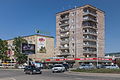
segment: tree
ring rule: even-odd
[[[16,39],[15,37],[13,43],[14,49],[16,60],[18,64],[22,64],[26,62],[27,60],[27,55],[26,55],[21,52],[22,50],[21,51],[22,43],[27,43],[27,40],[24,39],[20,37],[16,37]]]
[[[7,57],[8,44],[7,41],[0,39],[0,59],[3,61],[5,61],[9,59],[9,57]]]
[[[115,61],[118,66],[120,67],[120,58],[117,58]]]

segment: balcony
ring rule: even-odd
[[[83,38],[83,41],[97,41],[97,39],[85,38]]]
[[[60,49],[69,49],[69,46],[65,47],[61,46]]]
[[[61,55],[69,56],[71,54],[68,52],[60,52],[60,56]]]
[[[67,32],[71,29],[68,28],[66,29],[60,29],[61,34],[63,32]]]
[[[97,54],[97,52],[95,51],[83,51],[83,54]]]
[[[97,36],[97,33],[91,32],[84,32],[82,33],[87,35],[88,34]]]
[[[63,34],[65,35],[61,35],[60,38],[68,38],[69,36],[69,34]]]
[[[68,15],[67,17],[61,18],[60,21],[64,21],[69,20],[69,19]]]
[[[63,23],[59,24],[60,26],[61,27],[69,26],[69,23]]]
[[[60,44],[69,44],[69,40],[62,40],[61,39]]]
[[[96,17],[97,17],[97,14],[93,13],[89,11],[85,12],[84,11],[83,15],[90,15]]]
[[[83,29],[88,28],[89,28],[97,30],[97,27],[93,26],[83,26]]]
[[[86,44],[87,45],[83,45],[83,47],[91,47],[96,48],[97,46],[98,45],[94,45]]]
[[[90,21],[97,22],[97,20],[93,18],[86,16],[88,17],[83,17],[83,21]]]

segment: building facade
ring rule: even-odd
[[[36,34],[36,35],[25,36],[23,37],[22,38],[27,40],[28,44],[35,44],[35,53],[33,54],[29,54],[28,57],[32,59],[34,61],[41,61],[41,60],[49,57],[53,57],[54,55],[54,37],[41,35]],[[14,47],[13,44],[13,39],[9,40],[7,40],[9,47],[9,48],[12,52],[11,53],[11,59],[14,59],[14,55],[13,57],[14,54],[14,51],[12,51],[12,47]]]
[[[84,5],[86,6],[79,7],[61,12],[57,13],[56,16],[56,51],[55,55],[61,57],[74,57],[72,58],[81,57],[104,57],[104,25],[105,27],[104,18],[104,12],[97,8],[90,5]]]

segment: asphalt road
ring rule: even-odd
[[[24,70],[0,70],[0,80],[120,80],[120,76],[118,74],[115,78],[113,74],[106,75],[102,74],[98,74],[84,73],[78,73],[80,74],[76,73],[69,72],[59,73],[52,73],[51,70],[43,70],[42,74],[28,75],[24,74],[23,71]]]

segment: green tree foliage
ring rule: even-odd
[[[7,41],[0,39],[0,59],[2,59],[2,61],[5,61],[9,59],[7,56],[8,45]]]
[[[15,55],[17,63],[20,64],[25,63],[27,61],[27,57],[24,53],[23,55],[21,51],[22,43],[27,43],[27,40],[24,39],[20,37],[16,37],[16,39],[15,37],[13,43]]]
[[[120,58],[116,59],[116,63],[120,68],[120,59],[118,59]]]

